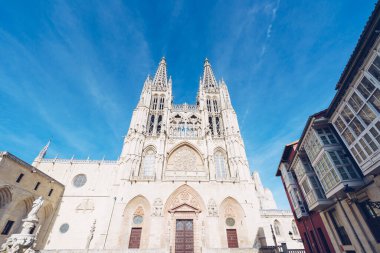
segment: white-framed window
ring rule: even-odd
[[[311,129],[307,135],[306,138],[304,147],[307,154],[311,161],[314,161],[318,155],[322,148],[322,144],[319,140],[317,135],[313,129]]]
[[[380,149],[380,139],[379,135],[380,129],[380,125],[379,121],[380,117],[380,57],[376,54],[373,60],[359,78],[353,90],[342,106],[336,117],[334,118],[332,123],[342,137],[358,164],[361,164],[368,160],[371,156]]]
[[[155,151],[151,149],[147,151],[146,151],[144,156],[143,158],[142,167],[141,176],[151,177],[154,176],[155,160]]]
[[[340,181],[339,177],[336,172],[333,165],[327,155],[325,151],[321,158],[316,163],[314,167],[317,175],[320,181],[325,192],[329,191],[339,183],[340,183]]]
[[[294,166],[294,171],[296,176],[299,182],[300,182],[305,175],[307,173],[313,172],[313,170],[310,165],[305,159],[299,157],[295,158],[297,159]]]
[[[226,179],[229,177],[229,173],[225,156],[224,155],[221,151],[217,151],[214,156],[216,172],[216,175],[217,179],[221,180],[222,179]]]
[[[358,179],[359,177],[358,173],[357,173],[346,154],[341,150],[335,150],[333,151],[329,151],[328,153],[334,164],[342,179],[343,180],[347,180]]]
[[[331,130],[327,127],[322,128],[316,129],[316,130],[324,145],[326,145],[337,144],[337,141],[334,135]]]

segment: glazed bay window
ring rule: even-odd
[[[332,160],[342,179],[342,180],[346,180],[359,179],[359,176],[346,154],[341,150],[336,150],[334,151],[330,151],[328,152]]]
[[[359,79],[357,86],[348,98],[339,113],[332,122],[336,129],[339,133],[357,162],[361,165],[370,160],[370,158],[379,152],[380,146],[380,89],[379,76],[380,58],[376,55],[375,59],[368,69]]]
[[[333,165],[328,157],[328,153],[324,152],[321,158],[316,162],[314,167],[317,175],[321,183],[323,188],[326,193],[328,192],[337,185],[341,181]]]
[[[314,130],[312,130],[314,129],[310,130],[306,137],[304,148],[308,156],[311,161],[314,161],[320,152],[322,148],[322,143],[320,142],[318,137]]]
[[[319,137],[320,137],[324,145],[338,144],[337,143],[337,141],[334,135],[331,130],[327,127],[324,128],[316,129],[317,132]]]
[[[305,163],[300,159],[302,158],[297,157],[295,162],[294,169],[295,174],[298,181],[301,181],[306,174],[306,172],[308,172],[313,171],[309,168],[311,167],[307,164],[303,164]]]
[[[326,200],[326,198],[322,188],[316,176],[314,171],[308,161],[304,158],[297,157],[294,166],[294,171],[298,180],[300,184],[301,189],[304,195],[309,208],[316,204],[316,202],[322,200]]]
[[[312,209],[313,205],[315,205],[317,201],[323,200],[327,199],[324,193],[316,176],[314,175],[308,175],[300,184],[305,197],[307,203],[310,209]]]

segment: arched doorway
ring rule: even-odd
[[[171,194],[166,203],[164,210],[165,215],[168,221],[169,227],[169,245],[171,252],[180,253],[196,253],[201,251],[202,243],[202,239],[203,223],[205,206],[201,197],[194,189],[187,185],[183,185]]]

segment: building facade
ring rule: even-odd
[[[380,252],[380,137],[380,39],[379,35],[380,25],[380,7],[378,2],[368,21],[354,51],[345,68],[336,87],[337,92],[330,105],[326,110],[310,116],[295,150],[293,159],[288,163],[282,158],[277,175],[281,175],[283,181],[286,186],[287,177],[296,181],[297,189],[304,197],[300,203],[305,206],[305,216],[318,212],[336,252]],[[298,204],[293,201],[291,188],[285,187],[290,197],[289,200],[295,211]],[[299,222],[303,219],[296,215]],[[311,250],[308,252],[321,252]]]
[[[318,252],[334,253],[335,252],[330,239],[319,212],[309,209],[309,205],[312,205],[317,198],[316,190],[321,188],[320,187],[310,188],[310,180],[315,184],[319,183],[315,179],[315,174],[309,173],[300,173],[299,168],[301,162],[297,154],[297,149],[298,141],[285,146],[279,167],[276,176],[281,176],[288,200],[291,204],[291,208],[295,219],[295,224],[297,227],[307,253]],[[310,191],[302,191],[305,189],[310,189]],[[306,186],[302,188],[301,186]]]
[[[61,183],[13,155],[7,152],[0,152],[0,227],[1,231],[0,238],[0,245],[4,243],[11,234],[20,233],[22,229],[22,219],[26,218],[28,212],[32,209],[33,201],[42,195],[44,202],[38,214],[39,223],[36,227],[32,228],[31,234],[38,234],[38,239],[36,243],[36,249],[42,249],[47,241],[51,227],[54,222],[56,212],[59,206],[62,195],[63,195],[64,187]]]
[[[45,159],[46,147],[32,165],[64,184],[65,190],[48,237],[43,248],[47,251],[74,250],[115,250],[147,252],[215,252],[220,249],[237,248],[245,252],[256,252],[261,246],[274,245],[271,228],[275,226],[277,243],[286,242],[289,248],[303,249],[302,243],[295,237],[289,235],[289,231],[297,232],[297,228],[292,225],[293,218],[290,212],[277,210],[276,204],[269,189],[264,188],[257,172],[251,175],[235,111],[232,106],[226,83],[216,81],[210,64],[206,58],[195,105],[183,104],[177,105],[173,103],[172,82],[167,76],[166,60],[162,58],[154,77],[146,79],[136,108],[133,113],[130,125],[118,160]]]

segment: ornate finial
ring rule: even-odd
[[[46,154],[50,144],[50,139],[47,144],[42,148],[38,155],[36,159],[42,159],[44,158]]]
[[[204,61],[204,66],[209,65],[210,65],[208,58],[206,57]]]

